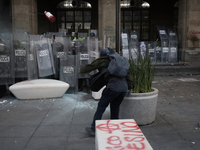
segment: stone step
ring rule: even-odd
[[[155,69],[155,76],[160,76],[167,75],[165,76],[174,75],[200,75],[200,63],[194,62],[192,63],[170,63],[156,64]]]

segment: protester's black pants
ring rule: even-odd
[[[125,95],[126,95],[126,92],[116,92],[111,90],[107,88],[105,88],[102,93],[102,97],[100,98],[96,112],[94,116],[93,121],[91,126],[94,131],[95,129],[95,121],[97,120],[101,120],[102,116],[105,111],[105,110],[110,103],[110,119],[119,119],[119,113],[120,105],[123,100]]]

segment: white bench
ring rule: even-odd
[[[69,84],[62,81],[51,79],[37,79],[33,80],[30,80],[19,82],[10,86],[9,89],[17,99],[36,99],[53,98],[62,97],[68,89],[69,88]]]
[[[142,132],[139,128],[136,122],[132,119],[123,119],[121,120],[97,120],[96,123],[95,145],[95,149],[98,150],[127,150],[131,149],[138,150],[153,150],[153,149]]]

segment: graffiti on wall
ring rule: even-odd
[[[99,120],[96,122],[96,126],[97,134],[96,136],[99,149],[110,150],[126,150],[130,149],[139,150],[152,150],[152,148],[145,137],[142,132],[139,128],[136,122],[132,119],[127,119],[129,120]]]
[[[200,47],[200,22],[194,22],[190,24],[188,34],[187,40],[188,42],[188,47]]]

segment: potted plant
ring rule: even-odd
[[[151,61],[151,57],[149,55],[145,55],[137,54],[138,55],[136,59],[130,58],[129,61],[130,65],[129,72],[133,79],[131,92],[125,97],[120,107],[120,118],[125,119],[134,119],[138,125],[144,125],[151,124],[155,119],[157,103],[158,91],[157,89],[152,87],[152,83],[154,75],[155,69],[155,65],[156,64]]]

